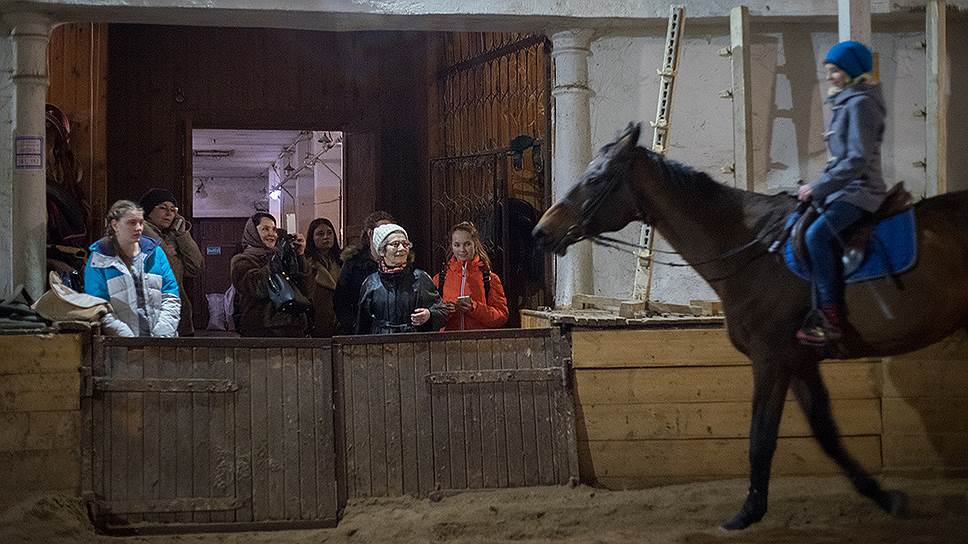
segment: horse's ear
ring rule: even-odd
[[[641,123],[634,123],[630,122],[624,132],[616,143],[614,157],[626,155],[632,151],[637,147],[641,129]]]

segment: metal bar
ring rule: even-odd
[[[562,381],[565,369],[561,367],[547,367],[545,368],[521,369],[500,369],[439,371],[429,373],[426,377],[427,382],[433,384],[460,384],[481,383]]]
[[[334,343],[341,345],[368,344],[385,344],[389,338],[395,343],[414,342],[424,342],[433,343],[454,340],[473,340],[496,339],[531,337],[546,337],[550,335],[551,328],[536,328],[534,329],[498,329],[467,331],[432,332],[418,333],[405,333],[389,335],[363,335],[334,337]]]
[[[196,497],[194,498],[182,498],[166,500],[130,500],[108,501],[94,501],[99,513],[105,514],[163,513],[184,512],[225,511],[238,509],[246,503],[245,499],[225,497]]]
[[[437,73],[437,78],[439,79],[451,76],[456,73],[467,70],[499,58],[536,45],[545,43],[547,37],[539,34],[526,38],[522,40],[462,61],[442,70]]]
[[[330,343],[330,339],[287,338],[248,338],[226,337],[185,337],[175,338],[98,336],[96,340],[106,347],[126,347],[141,348],[151,346],[170,348],[270,348],[295,347],[326,349]]]
[[[237,383],[231,380],[219,379],[127,379],[97,377],[93,379],[93,389],[97,391],[124,392],[192,392],[196,393],[207,392],[224,393],[237,391],[239,387]]]

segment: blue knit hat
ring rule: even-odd
[[[870,72],[873,66],[873,58],[870,49],[862,43],[854,41],[843,41],[833,46],[828,52],[824,60],[824,63],[834,64],[852,78],[854,78],[864,73]]]

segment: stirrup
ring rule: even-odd
[[[802,345],[819,346],[823,346],[841,339],[843,334],[840,328],[831,323],[821,310],[813,310],[806,318],[796,334],[797,339]]]

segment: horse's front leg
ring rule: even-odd
[[[753,358],[754,386],[749,448],[750,474],[750,485],[747,498],[740,512],[721,527],[727,530],[743,529],[763,518],[767,510],[767,501],[771,464],[776,447],[779,426],[790,379],[788,371],[765,358]]]
[[[844,448],[836,425],[831,414],[829,394],[820,374],[818,364],[811,364],[798,371],[792,378],[792,388],[817,440],[826,454],[832,458],[846,474],[857,490],[863,495],[873,500],[882,510],[896,516],[900,516],[906,513],[907,496],[901,491],[884,491],[876,480],[868,474]]]

